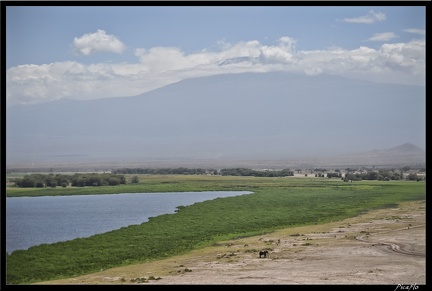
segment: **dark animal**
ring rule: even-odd
[[[262,257],[266,258],[268,254],[268,251],[266,250],[262,251],[260,251],[259,254],[260,259]]]

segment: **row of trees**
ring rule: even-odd
[[[266,177],[277,177],[294,176],[294,171],[290,170],[291,169],[275,170],[259,170],[261,171],[245,168],[233,168],[229,169],[221,169],[220,171],[220,175],[225,176],[245,176]]]
[[[234,176],[246,176],[269,177],[275,177],[294,176],[294,171],[289,169],[277,170],[254,170],[246,168],[230,168],[222,169],[219,171],[215,169],[209,169],[195,168],[191,169],[182,167],[178,168],[124,168],[111,170],[113,174],[151,174],[164,175],[168,174],[179,175],[211,175]]]
[[[328,174],[327,172],[327,177],[330,178],[342,178],[342,174],[339,172],[334,172],[336,173],[330,172]],[[317,173],[319,174],[315,174],[315,177],[325,177],[325,174]]]
[[[337,169],[333,171],[325,173],[326,169],[321,169],[309,170],[312,174],[314,170],[319,172],[315,174],[315,177],[340,178],[345,181],[377,180],[381,181],[398,180],[415,180],[419,181],[424,180],[424,176],[419,175],[415,172],[411,171],[410,167],[407,166],[399,169],[395,168],[369,169],[354,169],[346,168],[344,174],[341,173],[341,170]],[[416,171],[424,172],[426,169],[421,169]],[[304,175],[307,176],[307,173]]]
[[[78,187],[91,186],[113,186],[121,184],[126,184],[126,180],[124,175],[119,175],[107,173],[100,174],[94,173],[77,173],[73,175],[55,174],[52,173],[48,174],[35,174],[25,175],[23,178],[14,180],[17,187],[21,187],[30,188],[35,187],[39,188],[48,187],[54,187],[59,186],[66,187],[69,185]]]
[[[114,174],[136,174],[169,175],[167,174],[176,175],[207,175],[209,174],[216,175],[218,171],[214,169],[208,169],[196,168],[192,169],[181,167],[177,168],[127,168],[115,169],[111,171]]]
[[[415,181],[413,180],[419,181],[423,180],[423,178],[414,173],[411,173],[406,176],[400,173],[396,173],[391,171],[383,170],[379,170],[377,171],[371,171],[364,173],[347,173],[343,179],[344,181],[348,181],[350,180],[352,181],[371,180],[388,181],[393,180],[408,180]]]
[[[78,187],[91,186],[113,186],[127,183],[125,176],[121,174],[158,174],[163,175],[167,174],[186,175],[204,175],[241,176],[270,177],[279,177],[294,176],[294,171],[289,169],[277,170],[255,170],[247,168],[226,168],[219,171],[212,169],[165,168],[158,169],[144,168],[139,168],[131,169],[125,168],[115,170],[111,173],[77,173],[73,175],[56,174],[34,174],[26,175],[22,178],[14,181],[17,187],[36,187],[40,188],[47,187],[55,187],[59,186],[66,187],[69,185]],[[405,176],[402,171],[394,169],[380,169],[360,172],[349,171],[343,175],[340,171],[324,173],[316,173],[315,177],[339,178],[345,181],[378,180],[386,181],[387,180],[422,180],[424,178],[412,172]],[[131,178],[130,183],[139,183],[139,179],[136,175]]]

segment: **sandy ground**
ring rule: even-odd
[[[353,218],[322,225],[285,229],[265,235],[223,242],[216,246],[194,251],[188,254],[160,261],[103,270],[97,273],[69,279],[46,282],[41,284],[107,284],[190,285],[208,285],[239,284],[244,285],[275,284],[304,285],[321,284],[345,284],[352,285],[361,284],[405,286],[426,284],[426,201],[402,203],[399,207],[375,211]],[[268,250],[269,255],[265,258],[258,255],[260,250]]]

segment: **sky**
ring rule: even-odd
[[[425,86],[425,6],[249,6],[245,7],[223,6],[181,6],[66,6],[6,6],[6,104],[30,104],[66,98],[85,100],[110,97],[134,96],[188,78],[230,73],[284,71],[296,72],[308,75],[329,74],[377,82]]]

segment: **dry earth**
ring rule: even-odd
[[[357,217],[322,225],[284,229],[269,234],[223,242],[216,246],[193,251],[187,254],[159,261],[103,270],[97,273],[68,279],[44,282],[40,284],[110,284],[182,285],[263,284],[285,284],[296,285],[327,284],[331,285],[342,284],[378,284],[399,286],[426,285],[426,205],[425,201],[403,203],[396,208],[373,211]],[[269,257],[259,258],[258,251],[264,249],[269,250]]]

